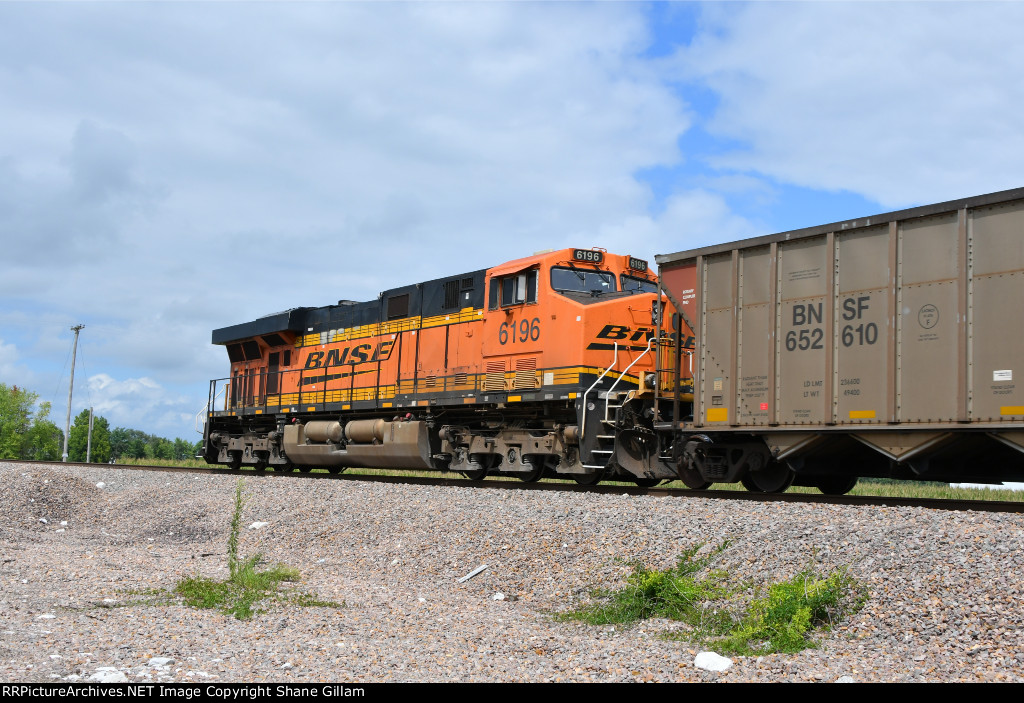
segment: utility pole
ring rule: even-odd
[[[66,422],[64,437],[62,460],[67,463],[68,457],[68,444],[72,407],[72,398],[74,375],[75,363],[77,351],[77,344],[80,330],[84,328],[84,325],[80,324],[70,328],[75,333],[71,371],[71,377],[69,385],[69,389]]]
[[[91,463],[91,439],[93,428],[93,409],[94,408],[90,407],[89,412],[89,422],[87,442],[87,452],[86,463]]]

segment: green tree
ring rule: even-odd
[[[141,459],[147,457],[147,449],[148,445],[144,439],[138,438],[133,438],[130,443],[127,455],[128,456],[135,459]]]
[[[142,458],[146,456],[145,447],[151,437],[140,430],[118,427],[111,432],[110,440],[112,457],[116,459],[127,458]]]
[[[26,434],[22,449],[21,458],[35,460],[53,461],[62,459],[63,432],[56,424],[49,420],[50,403],[44,401],[37,412],[33,424]]]
[[[180,461],[194,458],[197,454],[195,444],[192,443],[180,438],[176,438],[174,442],[174,459]]]
[[[31,426],[32,409],[38,397],[35,393],[13,386],[9,387],[0,383],[0,459],[16,459],[21,458],[22,448],[26,434]]]
[[[9,459],[19,459],[60,460],[63,439],[63,432],[49,419],[50,403],[43,402],[35,412],[34,410],[38,397],[36,393],[13,386],[9,387],[0,383],[0,458]]]
[[[69,460],[82,462],[86,460],[87,453],[89,422],[89,412],[87,408],[76,416],[74,423],[70,430],[68,446]],[[111,456],[110,432],[108,421],[101,416],[94,416],[91,449],[91,461],[95,463],[107,463]]]
[[[116,460],[127,455],[131,439],[128,428],[118,427],[111,431],[109,439],[111,447],[111,457]]]

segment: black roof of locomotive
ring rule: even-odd
[[[386,290],[374,300],[363,302],[339,300],[337,304],[314,308],[299,307],[265,316],[252,321],[212,330],[212,343],[223,345],[242,340],[283,331],[289,331],[300,335],[375,323],[387,318],[386,312],[389,299],[408,294],[407,316],[421,315],[425,317],[449,312],[453,309],[444,307],[445,284],[458,280],[460,293],[467,291],[471,293],[470,304],[474,307],[484,307],[484,279],[487,269],[476,270],[468,272]]]

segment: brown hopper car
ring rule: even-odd
[[[662,286],[696,336],[696,351],[684,363],[693,370],[695,399],[655,425],[658,432],[671,432],[680,474],[695,486],[717,481],[743,481],[748,487],[768,491],[783,490],[794,481],[832,492],[848,491],[859,476],[928,480],[994,482],[1024,480],[1024,225],[1024,189],[1019,189],[657,257]]]

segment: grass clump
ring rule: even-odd
[[[686,622],[696,627],[707,620],[706,602],[717,600],[725,594],[724,572],[716,571],[702,573],[712,561],[727,545],[723,543],[709,555],[697,556],[703,545],[697,545],[684,551],[675,567],[662,571],[651,570],[641,564],[632,564],[633,571],[627,578],[627,587],[616,591],[604,591],[596,593],[598,602],[561,615],[561,619],[578,619],[593,625],[616,624],[627,624],[654,617],[662,617]]]
[[[843,569],[826,576],[809,567],[787,581],[768,585],[766,593],[750,584],[735,584],[725,570],[707,568],[728,545],[724,543],[707,555],[697,556],[704,545],[697,545],[685,551],[675,567],[659,572],[635,563],[623,589],[595,593],[597,602],[557,616],[563,620],[579,620],[593,625],[628,624],[654,617],[671,619],[686,624],[687,632],[665,635],[672,639],[683,639],[714,647],[721,651],[743,655],[797,652],[815,646],[813,636],[819,629],[826,629],[835,621],[852,615],[862,607],[865,599],[863,588]]]
[[[859,611],[866,598],[861,587],[843,568],[825,577],[809,567],[788,580],[770,585],[767,594],[752,601],[741,621],[714,644],[723,651],[744,655],[776,653],[794,653],[816,646],[811,637],[817,629],[828,629],[834,621]]]
[[[304,606],[343,607],[343,604],[319,600],[306,594],[281,594],[279,588],[281,583],[300,581],[299,570],[280,563],[263,570],[256,569],[262,560],[262,555],[258,553],[246,558],[239,556],[239,538],[243,508],[246,498],[244,494],[244,480],[239,480],[236,485],[234,508],[230,525],[227,547],[229,578],[224,581],[198,576],[182,579],[174,590],[182,597],[185,604],[196,608],[214,608],[240,619],[250,619],[256,612],[255,603],[265,599],[283,600]]]

